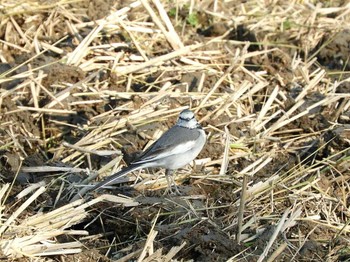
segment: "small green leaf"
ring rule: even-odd
[[[240,149],[244,150],[247,149],[247,146],[243,144],[239,143],[232,143],[231,145],[230,143],[230,148],[233,149]]]
[[[176,8],[174,7],[175,8],[171,8],[168,13],[169,16],[171,17],[175,17],[176,15]]]
[[[285,20],[282,24],[282,31],[284,31],[288,30],[292,28],[294,24],[293,22],[287,19],[288,20]]]
[[[187,17],[187,21],[191,26],[195,27],[197,26],[199,22],[197,13],[194,12],[192,13]]]

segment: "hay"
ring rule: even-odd
[[[345,252],[348,256],[346,235],[350,232],[349,219],[349,93],[349,57],[341,46],[348,34],[350,5],[309,1],[170,1],[146,0],[109,3],[107,12],[93,18],[96,1],[63,0],[59,1],[17,1],[5,0],[0,3],[0,61],[9,65],[10,69],[0,71],[0,123],[1,173],[4,181],[20,179],[26,173],[50,176],[48,184],[34,183],[21,191],[4,182],[0,191],[1,209],[0,245],[4,255],[10,258],[51,256],[82,253],[86,249],[82,236],[89,235],[89,230],[73,230],[73,225],[96,223],[89,215],[95,205],[99,208],[105,200],[130,209],[128,214],[151,207],[165,208],[162,212],[150,210],[146,219],[154,219],[151,229],[138,222],[131,243],[117,237],[108,246],[109,251],[116,249],[119,262],[134,259],[140,261],[186,259],[192,257],[187,253],[182,257],[182,250],[201,250],[207,247],[205,241],[193,243],[188,237],[171,246],[156,248],[167,239],[157,227],[179,225],[189,230],[199,230],[194,236],[199,238],[204,232],[197,228],[206,223],[207,231],[225,235],[225,240],[211,247],[214,255],[225,254],[218,246],[235,242],[233,254],[226,254],[229,261],[291,259],[297,261],[304,244],[311,241],[328,244],[328,251],[322,258],[335,261]],[[123,145],[132,144],[134,151],[145,148],[159,137],[174,121],[179,112],[188,107],[192,108],[208,135],[207,147],[194,164],[178,172],[175,183],[189,187],[188,192],[193,198],[184,196],[170,201],[167,197],[141,202],[122,196],[101,196],[89,201],[80,199],[88,190],[86,184],[114,173],[123,166],[121,150]],[[145,192],[155,192],[166,187],[164,172],[151,173],[144,170],[121,179],[119,183],[135,190],[141,195]],[[320,54],[342,49],[332,61],[343,68],[331,72],[329,63],[321,63]],[[263,232],[268,233],[271,225],[275,229],[262,246],[258,241]],[[59,239],[69,234],[76,240],[62,243]],[[71,182],[71,174],[84,176],[80,182]],[[15,205],[5,201],[14,193],[17,197]],[[52,198],[52,205],[45,202],[45,193]],[[40,154],[39,164],[30,158]],[[336,248],[335,240],[342,242]]]
[[[14,211],[9,209],[4,205],[1,206],[3,223],[0,228],[1,239],[0,244],[1,250],[5,256],[13,259],[24,257],[41,257],[57,255],[80,253],[82,250],[83,244],[79,241],[61,243],[57,241],[57,237],[64,236],[73,236],[76,238],[80,236],[85,236],[90,233],[85,230],[73,230],[69,228],[83,221],[89,215],[86,209],[99,202],[108,200],[109,201],[127,206],[134,206],[139,204],[129,199],[106,195],[98,197],[97,199],[84,203],[84,200],[78,200],[71,203],[55,209],[47,213],[41,212],[29,216],[25,211],[38,197],[46,191],[46,187],[42,186],[37,190],[20,206]],[[0,191],[0,200],[2,204],[6,201],[5,195],[10,188],[9,184],[5,184]],[[23,194],[17,196],[18,199],[22,198]]]

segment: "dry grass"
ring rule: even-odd
[[[133,259],[140,261],[171,261],[176,256],[185,260],[191,259],[191,247],[198,246],[199,252],[211,249],[213,255],[229,261],[272,261],[276,259],[302,261],[306,253],[315,261],[333,261],[350,257],[348,236],[350,232],[349,137],[350,113],[348,55],[339,42],[335,53],[330,51],[332,40],[348,33],[350,5],[335,2],[316,3],[305,1],[190,1],[165,2],[141,0],[120,5],[111,1],[4,1],[0,2],[1,62],[11,64],[10,68],[0,71],[0,122],[1,174],[5,182],[27,174],[51,176],[48,184],[34,184],[30,186],[3,184],[0,194],[1,210],[0,245],[4,256],[13,259],[21,257],[41,257],[44,261],[48,255],[66,255],[100,248],[97,244],[92,248],[86,245],[86,234],[101,240],[108,232],[89,229],[95,223],[107,228],[109,221],[103,221],[104,211],[95,218],[88,216],[106,200],[116,203],[119,211],[127,216],[138,210],[148,211],[140,220],[149,222],[148,227],[142,224],[134,226],[144,233],[134,234],[131,243],[116,235],[105,253],[110,253],[116,246],[118,262]],[[208,144],[194,166],[180,171],[176,177],[178,185],[190,181],[189,196],[137,200],[123,196],[102,196],[89,200],[78,199],[88,190],[83,185],[119,170],[122,165],[121,146],[132,143],[140,151],[148,141],[153,142],[172,123],[180,111],[188,107],[192,108],[208,134]],[[174,236],[164,236],[159,228],[165,225],[190,229],[194,238],[204,233],[197,228],[206,227],[226,239],[221,244],[219,236],[207,248],[207,243],[190,243],[185,234],[181,241],[167,241]],[[152,174],[142,171],[136,179],[133,174],[120,181],[139,191],[139,195],[167,187],[163,172]],[[338,55],[344,65],[341,70],[333,71],[321,64],[319,55],[327,52]],[[218,246],[229,240],[238,248],[225,255]],[[204,29],[214,25],[206,37],[195,32],[199,28]],[[84,175],[80,182],[74,183],[68,178],[73,174]],[[83,225],[84,230],[77,230],[73,225]],[[17,195],[16,200],[8,201],[10,196]],[[42,159],[35,162],[33,155]],[[126,213],[122,207],[130,207]]]

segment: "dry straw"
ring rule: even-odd
[[[102,201],[110,201],[127,207],[139,205],[138,203],[130,199],[115,196],[103,195],[93,200],[84,203],[84,200],[78,200],[47,213],[39,212],[30,216],[27,210],[29,206],[41,196],[46,190],[45,186],[40,186],[26,201],[15,210],[8,210],[6,206],[1,206],[3,222],[0,228],[1,239],[0,244],[3,254],[11,258],[30,257],[37,257],[78,253],[82,251],[83,244],[78,241],[61,243],[57,241],[57,237],[67,235],[76,237],[89,235],[89,232],[85,230],[73,230],[69,228],[81,222],[89,215],[87,209],[96,204]],[[3,204],[6,200],[6,193],[10,188],[9,184],[5,184],[0,191],[0,200]],[[19,194],[16,199],[21,200],[25,195]]]
[[[70,254],[84,252],[83,237],[90,233],[86,230],[72,230],[72,226],[78,223],[93,223],[87,215],[92,206],[106,200],[121,206],[147,208],[152,205],[121,196],[103,195],[87,202],[79,198],[87,191],[86,184],[92,180],[101,179],[124,166],[120,148],[129,142],[129,134],[134,134],[134,150],[155,141],[174,121],[180,111],[190,106],[208,134],[208,143],[204,153],[192,166],[178,172],[176,183],[190,185],[192,197],[180,197],[179,202],[157,197],[151,207],[162,204],[166,212],[148,215],[154,219],[146,237],[135,234],[131,238],[142,245],[133,245],[119,260],[150,261],[154,260],[171,261],[184,250],[201,250],[203,243],[186,239],[167,250],[156,247],[162,232],[156,228],[168,221],[191,230],[205,223],[225,236],[225,243],[234,243],[235,252],[228,261],[259,260],[273,261],[277,258],[298,261],[303,244],[311,240],[329,244],[329,261],[336,261],[348,242],[344,236],[350,232],[349,219],[349,94],[343,90],[349,83],[348,72],[329,72],[316,58],[329,44],[319,45],[321,38],[337,39],[337,34],[348,32],[350,5],[346,3],[336,6],[335,0],[325,4],[308,1],[172,1],[146,0],[111,4],[106,14],[87,22],[88,8],[83,1],[15,1],[5,0],[0,2],[1,62],[9,62],[11,69],[0,73],[0,131],[1,162],[13,173],[53,174],[49,186],[35,184],[26,188],[20,193],[6,183],[0,190],[1,207],[0,246],[5,256],[12,258]],[[154,191],[166,187],[164,172],[131,174],[119,181],[141,192]],[[21,161],[30,157],[34,151],[50,162],[21,168]],[[69,183],[66,174],[86,174],[81,185]],[[254,33],[256,40],[236,39],[240,31],[233,31],[243,25],[246,34]],[[208,36],[198,35],[197,29],[206,30],[210,24],[221,29]],[[54,192],[53,207],[47,207],[41,196]],[[57,239],[64,235],[73,235],[77,241],[60,243]],[[7,196],[15,194],[18,198],[14,206],[6,203]],[[94,171],[96,157],[109,160]],[[228,256],[213,244],[209,253]],[[61,66],[68,66],[70,74],[59,76]],[[258,241],[262,235],[271,232],[263,246]],[[67,201],[72,196],[73,202],[57,208],[61,200]],[[198,24],[192,28],[189,23],[197,14]],[[86,120],[78,124],[72,120],[80,117]],[[335,249],[335,240],[342,244]],[[70,134],[72,138],[69,143],[65,140]],[[25,57],[17,62],[15,56]],[[319,230],[328,234],[318,236]],[[12,88],[5,87],[16,82]]]

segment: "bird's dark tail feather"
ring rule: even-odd
[[[89,190],[91,191],[94,191],[105,186],[112,185],[120,178],[128,174],[129,173],[141,168],[141,165],[131,165],[129,166],[124,168],[120,171],[110,176],[106,179],[97,184],[93,187]]]

